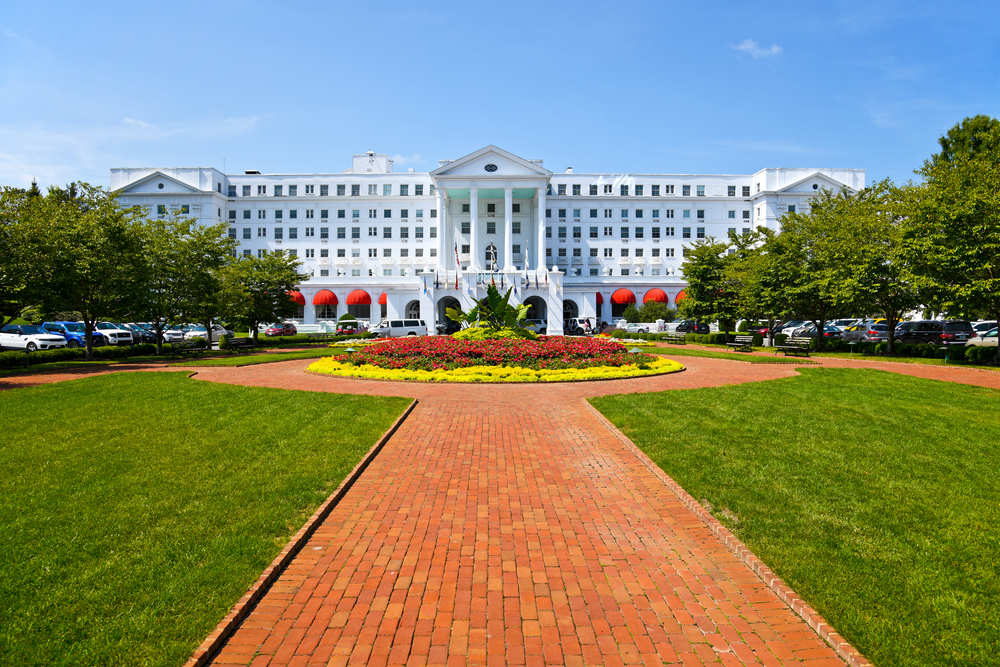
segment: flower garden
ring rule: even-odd
[[[308,370],[332,375],[373,379],[436,382],[534,382],[579,381],[637,377],[676,372],[683,368],[680,364],[657,356],[641,353],[629,353],[623,344],[612,340],[542,337],[537,340],[496,339],[488,340],[459,340],[444,336],[391,339],[352,353],[347,357],[325,358],[312,364]]]

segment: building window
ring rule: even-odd
[[[297,219],[297,210],[289,210],[289,219]],[[314,211],[310,209],[306,211],[306,218],[313,218]]]
[[[699,239],[704,239],[705,237],[705,228],[703,227],[698,227],[696,232],[698,240]]]
[[[623,196],[628,196],[629,194],[629,186],[627,185],[621,185],[620,188],[620,195]]]
[[[392,184],[383,184],[383,196],[390,196],[392,193]],[[370,194],[376,194],[373,190]],[[374,188],[376,186],[370,186],[370,188]]]
[[[383,218],[386,219],[391,218],[391,209],[384,209],[383,212]]]
[[[613,256],[613,249],[609,247],[602,249],[604,250],[603,255],[606,258],[612,258]]]
[[[609,195],[613,194],[613,185],[611,184],[605,184],[603,188],[603,192],[605,195]]]
[[[674,237],[675,235],[675,228],[673,227],[665,227],[664,230],[664,236],[669,237]]]
[[[736,186],[728,186],[727,191],[727,195],[731,197],[735,197],[736,195]]]
[[[624,218],[628,218],[629,216],[629,209],[624,208],[622,209],[621,210],[621,217]]]
[[[705,210],[696,210],[697,217],[698,219],[703,220],[705,219]]]
[[[314,237],[315,233],[315,228],[311,227],[306,227],[305,230],[305,237]]]
[[[266,210],[258,210],[258,219],[266,219]]]
[[[344,227],[338,227],[337,230],[337,239],[346,239],[346,228]]]
[[[566,210],[568,209],[558,209],[558,213],[559,213],[558,217],[561,219],[565,219],[566,217]]]
[[[561,240],[565,240],[567,237],[567,229],[565,226],[562,226],[558,227],[558,238]]]
[[[563,196],[567,195],[566,194],[566,184],[558,184],[557,187],[558,195]]]
[[[635,196],[643,196],[644,189],[644,185],[636,185],[635,188]]]
[[[751,190],[750,186],[742,186],[742,196],[745,197],[750,197],[751,195],[750,189]]]
[[[251,211],[249,210],[244,210],[243,213],[243,219],[250,219],[251,217]]]
[[[462,204],[462,213],[467,213],[471,212],[470,209],[470,204]]]
[[[323,239],[328,239],[329,237],[329,228],[327,227],[321,227],[320,230],[320,238]]]
[[[420,258],[424,257],[423,256],[423,248],[416,248],[415,251],[415,257]]]
[[[589,273],[590,276],[598,276],[599,274],[598,269],[596,268],[590,268]]]
[[[415,184],[414,187],[414,195],[417,196],[423,196],[424,192],[423,191],[423,185],[421,184]]]
[[[597,218],[598,216],[598,209],[590,209],[589,212],[590,213],[589,217],[592,218]]]
[[[703,185],[697,185],[697,196],[701,197],[705,196],[705,186]]]
[[[461,234],[467,235],[471,233],[471,221],[462,221],[461,224]]]
[[[599,228],[595,226],[591,226],[589,229],[589,238],[595,239],[598,238],[598,232]]]
[[[597,257],[598,255],[598,248],[590,248],[589,251],[589,256],[592,257]]]
[[[674,185],[664,185],[664,194],[675,194]]]
[[[691,186],[689,185],[683,185],[682,188],[682,196],[690,196],[691,192]]]
[[[742,219],[747,220],[751,219],[750,218],[750,210],[746,210],[742,211]]]
[[[388,258],[392,256],[392,249],[386,248],[387,249],[383,249],[383,257]]]
[[[352,239],[360,239],[360,227],[352,227],[351,236]]]
[[[728,218],[731,219],[735,219],[736,217],[736,211],[734,210],[729,210],[728,213]]]
[[[552,228],[547,226],[545,229],[545,238],[552,238]]]
[[[573,238],[578,240],[582,238],[582,228],[577,226],[573,228]]]
[[[665,248],[664,251],[664,256],[668,258],[673,258],[674,256],[674,252],[675,252],[673,248]]]
[[[742,230],[742,234],[745,236],[750,234],[751,230],[749,227],[743,227]]]
[[[267,228],[263,227],[258,227],[257,230],[257,237],[260,238],[262,237],[265,238],[267,237]]]
[[[579,184],[573,184],[572,187],[572,192],[573,196],[580,196],[581,194],[581,185]]]
[[[228,238],[231,239],[235,240],[237,237],[236,232],[236,228],[231,226],[228,230]]]
[[[623,226],[620,230],[620,238],[624,239],[628,239],[629,237],[629,228],[625,226]]]
[[[635,230],[635,239],[640,239],[644,238],[644,228],[642,227],[636,227]]]
[[[283,229],[279,227],[278,227],[274,229],[274,239],[279,240],[283,239]]]
[[[401,209],[400,212],[400,217],[401,219],[405,219],[409,218],[408,209]]]
[[[437,249],[432,247],[429,251],[429,256],[433,258],[438,256],[437,255]]]
[[[635,217],[638,219],[639,218],[643,218],[643,210],[641,209],[636,209],[635,213]]]
[[[247,240],[251,239],[251,228],[243,228],[242,239]]]
[[[461,254],[470,254],[470,245],[464,244],[461,247]]]
[[[236,219],[236,210],[232,210],[228,212],[228,217],[231,221]]]
[[[368,212],[369,213],[368,218],[371,219],[377,218],[377,209],[369,209]]]
[[[517,255],[521,254],[521,245],[519,244],[512,244],[512,254]]]
[[[690,239],[691,237],[691,228],[689,227],[683,227],[682,230],[682,238],[686,239]]]
[[[589,186],[589,195],[594,196],[598,195],[598,187],[596,184],[592,184],[590,185]]]
[[[512,234],[517,235],[521,234],[521,221],[512,221]]]
[[[257,194],[260,195],[266,195],[267,187],[266,185],[258,185],[257,188]]]
[[[297,239],[297,227],[292,227],[288,229],[289,235],[289,239]]]
[[[512,213],[520,213],[521,211],[520,207],[520,203],[512,203]]]
[[[651,185],[651,196],[660,196],[660,186],[658,185]]]
[[[391,239],[392,237],[392,228],[390,227],[384,227],[383,230],[383,238],[387,239]]]
[[[604,209],[604,217],[607,218],[612,218],[613,210],[614,209]]]
[[[414,239],[415,238],[422,239],[424,236],[424,232],[423,234],[424,228],[422,227],[415,227]]]
[[[546,248],[545,251],[545,255],[547,258],[551,258],[552,256],[552,249],[550,248]]]
[[[613,236],[613,227],[609,226],[605,226],[604,229],[604,236],[607,237]]]
[[[643,257],[643,248],[636,248],[635,251],[635,258],[639,258]]]
[[[735,235],[736,233],[736,228],[732,227],[729,227],[727,231],[727,235]]]
[[[352,184],[351,187],[351,196],[360,196],[360,188],[361,188],[360,184]]]
[[[274,216],[276,220],[281,220],[283,217],[283,211],[281,210],[275,210],[275,214]]]
[[[399,187],[399,195],[402,196],[408,196],[408,185],[406,184],[401,184]]]
[[[431,209],[430,212],[430,218],[434,219],[437,218],[437,213],[438,213],[437,209]]]
[[[352,277],[360,277],[361,273],[361,269],[352,269],[351,272]]]
[[[377,253],[377,249],[375,248],[369,248],[368,251],[368,257],[371,258],[377,258],[378,254]]]
[[[487,227],[486,231],[487,235],[492,235],[496,234],[496,222],[491,220],[492,221],[487,221]]]
[[[682,213],[682,218],[689,219],[691,211],[689,209],[685,209]]]
[[[438,237],[437,236],[437,227],[430,227],[429,230],[429,238],[433,239]],[[435,256],[433,253],[434,252],[433,250],[431,256]]]
[[[368,194],[371,195],[376,195],[377,193],[377,185],[375,184],[369,184],[368,187]]]
[[[651,238],[655,239],[659,239],[660,237],[660,228],[658,227],[652,227],[651,230]]]
[[[274,196],[278,197],[283,196],[283,186],[281,185],[276,185],[274,188]]]
[[[795,213],[796,211],[796,205],[788,205],[788,213]]]
[[[326,248],[324,248],[320,250],[320,257],[323,258],[328,258],[329,256],[329,250]]]
[[[408,233],[409,228],[407,227],[401,227],[400,230],[400,237],[401,239],[405,239],[409,238],[409,234]]]
[[[567,256],[565,247],[560,247],[558,250],[558,257],[561,259],[566,257]]]
[[[651,256],[654,257],[660,257],[660,248],[656,247],[658,248],[653,248],[651,251]]]

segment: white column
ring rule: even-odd
[[[470,259],[469,268],[471,269],[480,267],[479,256],[480,251],[479,240],[478,217],[478,187],[470,187],[470,214],[471,238]]]
[[[537,260],[536,269],[540,269],[545,268],[545,236],[546,220],[545,216],[546,198],[546,185],[542,185],[537,189],[538,197],[538,227],[537,250]]]
[[[437,244],[438,256],[438,266],[447,269],[448,265],[447,260],[448,258],[446,240],[447,232],[444,191],[440,188],[436,188],[436,192],[438,216],[437,220],[438,232]]]
[[[504,187],[505,197],[505,224],[504,228],[505,242],[505,263],[504,270],[508,272],[514,271],[513,249],[512,236],[512,197],[513,187]]]

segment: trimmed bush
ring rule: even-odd
[[[230,349],[231,345],[230,344],[230,340],[232,337],[228,335],[225,335],[220,338],[219,343],[219,350],[226,350]]]
[[[779,333],[774,335],[774,346],[780,346],[784,345],[789,335]]]
[[[28,364],[28,355],[21,351],[15,351],[0,352],[0,369],[26,367]]]
[[[746,320],[742,320],[744,321],[741,321],[738,327],[738,332],[743,333],[749,331],[749,322]]]
[[[616,329],[611,332],[611,337],[614,338],[623,338],[625,334],[625,332],[620,329]]]
[[[207,344],[206,339],[201,337],[192,337],[188,342],[194,343],[194,347],[199,348],[206,348]]]
[[[980,364],[990,363],[996,360],[998,348],[994,346],[970,346],[967,350],[966,357],[970,362]]]
[[[759,333],[754,333],[752,336],[752,347],[763,347],[763,336]]]

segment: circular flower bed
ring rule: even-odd
[[[681,370],[680,364],[649,354],[629,353],[621,343],[609,340],[546,337],[535,341],[499,339],[493,340],[462,341],[442,336],[392,339],[345,356],[323,359],[311,365],[308,370],[332,375],[393,380],[474,382],[522,382],[592,380],[652,375]]]

